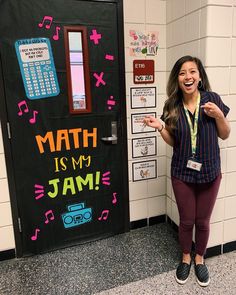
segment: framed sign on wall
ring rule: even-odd
[[[155,108],[156,106],[156,87],[137,87],[133,88],[130,88],[131,105],[131,109],[148,108]]]
[[[157,161],[155,160],[151,160],[149,161],[145,161],[132,163],[132,168],[133,182],[150,179],[153,179],[157,177]]]
[[[148,126],[144,123],[143,122],[145,117],[147,116],[151,116],[156,117],[156,112],[151,112],[149,113],[143,113],[135,114],[131,114],[131,126],[132,134],[140,133],[155,132],[157,131],[153,128]]]
[[[156,137],[157,136],[152,136],[154,137],[150,137],[138,138],[132,139],[132,157],[135,158],[142,157],[153,156],[157,154]]]

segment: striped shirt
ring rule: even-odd
[[[219,149],[217,129],[215,119],[207,116],[201,107],[199,110],[197,142],[195,159],[202,164],[201,172],[185,167],[187,166],[187,162],[192,155],[190,130],[184,108],[182,103],[180,106],[180,114],[174,134],[174,140],[173,153],[171,165],[171,176],[175,177],[183,181],[191,183],[207,183],[213,181],[221,172],[220,149]],[[230,109],[224,104],[219,95],[213,92],[201,92],[200,106],[205,104],[207,102],[211,102],[216,104],[220,108],[224,115],[226,117]],[[189,112],[192,122],[194,122],[194,114]]]

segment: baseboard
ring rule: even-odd
[[[130,222],[130,228],[131,230],[140,228],[145,227],[148,225],[147,219],[141,219],[143,220],[139,220]]]
[[[157,224],[166,222],[166,215],[159,215],[161,216],[156,216],[148,218],[147,218],[140,220],[130,222],[130,228],[131,230],[140,228]]]
[[[9,249],[11,250],[1,251],[0,252],[0,261],[11,259],[15,258],[16,257],[15,253],[15,249]]]
[[[232,242],[227,243],[223,245],[223,253],[226,253],[231,252],[235,250],[236,250],[236,241],[232,241]]]

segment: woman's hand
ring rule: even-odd
[[[204,110],[205,113],[210,117],[214,118],[216,122],[217,129],[218,135],[220,138],[224,140],[228,138],[230,133],[230,126],[228,120],[225,118],[223,113],[217,105],[211,102],[208,102],[201,106]]]
[[[144,124],[151,127],[155,128],[159,130],[162,128],[162,125],[160,121],[156,118],[152,116],[146,116],[143,121]]]
[[[174,144],[174,140],[171,134],[167,125],[164,126],[167,128],[164,128],[164,127],[160,121],[156,118],[152,116],[146,116],[143,121],[144,124],[148,126],[152,127],[158,130],[160,133],[165,142],[171,146],[175,145]]]
[[[217,105],[211,102],[208,102],[206,103],[200,107],[203,108],[205,113],[206,113],[207,116],[217,119],[222,119],[224,116],[223,112],[220,109]]]

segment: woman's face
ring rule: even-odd
[[[196,63],[191,61],[188,61],[184,63],[181,68],[178,75],[178,81],[179,87],[185,95],[192,95],[196,93],[198,93],[198,84],[201,79],[200,76],[198,68]]]

